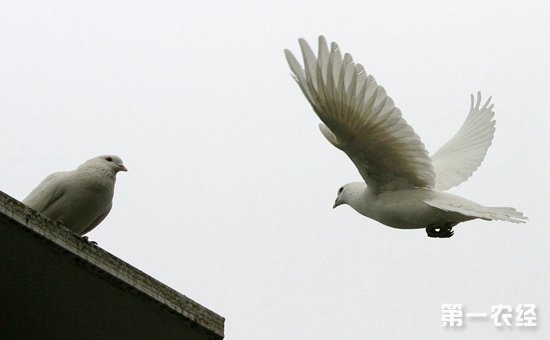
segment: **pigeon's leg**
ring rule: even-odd
[[[439,237],[439,230],[435,227],[430,225],[426,228],[426,232],[428,237],[437,238]]]
[[[458,223],[448,223],[443,226],[439,226],[429,225],[427,226],[426,230],[428,237],[439,238],[448,238],[453,236],[455,232],[451,229]]]
[[[449,238],[453,236],[454,235],[454,231],[452,230],[452,226],[450,227],[445,226],[439,230],[439,238]]]
[[[98,243],[94,241],[90,241],[88,237],[86,236],[81,236],[81,239],[85,241],[87,243],[95,247],[97,247]]]

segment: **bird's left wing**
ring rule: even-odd
[[[319,36],[319,51],[317,57],[303,38],[299,41],[304,60],[304,69],[289,50],[285,50],[286,57],[295,79],[316,113],[325,125],[321,125],[322,134],[334,145],[346,153],[354,163],[368,186],[377,191],[396,190],[414,187],[432,188],[434,184],[434,173],[431,161],[419,137],[403,118],[399,109],[395,107],[392,100],[371,75],[367,75],[362,65],[354,63],[350,54],[342,56],[336,43],[332,43],[329,51],[325,38]]]
[[[481,94],[479,91],[475,102],[472,94],[471,99],[470,111],[463,125],[455,135],[432,156],[432,162],[436,175],[435,190],[444,191],[467,180],[479,166],[482,162],[491,143],[495,132],[495,126],[493,106],[490,102],[491,97],[481,106]]]

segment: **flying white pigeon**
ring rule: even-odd
[[[324,37],[320,36],[317,57],[304,39],[299,40],[304,62],[304,69],[289,50],[284,51],[294,78],[321,121],[320,128],[322,133],[333,145],[347,154],[356,166],[365,182],[348,183],[339,189],[334,207],[346,203],[361,214],[388,226],[403,229],[425,228],[429,237],[451,237],[454,233],[452,229],[458,223],[474,219],[503,220],[515,223],[524,223],[527,218],[515,209],[508,207],[487,207],[444,191],[468,179],[481,163],[492,140],[495,129],[493,106],[488,99],[482,106],[479,91],[475,102],[472,94],[470,112],[463,125],[453,138],[430,157],[418,136],[402,117],[401,113],[382,87],[377,84],[374,78],[366,73],[362,65],[354,63],[350,54],[342,55],[337,44],[332,42],[330,50]]]
[[[120,171],[128,171],[119,156],[109,155],[103,155],[91,159],[82,164],[75,170],[54,173],[45,178],[23,201],[24,204],[55,221],[59,222],[74,232],[82,236],[96,227],[108,214],[112,207],[116,174]]]

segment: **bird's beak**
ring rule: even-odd
[[[335,201],[334,206],[333,204],[333,209],[342,204],[342,202],[338,200],[338,197]]]
[[[126,167],[122,164],[117,164],[118,168],[118,171],[122,171],[126,172],[128,171]]]

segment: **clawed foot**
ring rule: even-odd
[[[87,243],[95,247],[97,247],[98,243],[94,241],[90,241],[88,237],[86,236],[82,236],[81,239]]]
[[[448,238],[454,235],[454,231],[452,229],[454,225],[455,224],[451,225],[446,225],[442,227],[432,226],[431,225],[426,228],[426,232],[428,236],[428,237],[437,238]]]

